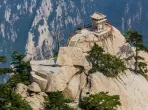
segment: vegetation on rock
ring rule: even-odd
[[[136,74],[140,73],[139,74],[145,75],[143,74],[148,72],[147,65],[144,61],[144,58],[139,55],[141,51],[148,52],[148,48],[144,45],[143,36],[136,31],[128,30],[125,35],[126,41],[130,44],[135,48],[135,53],[133,57],[134,57],[135,61],[135,66],[134,64],[135,68],[134,69],[130,69],[133,70]]]
[[[15,93],[14,88],[15,86],[16,88],[16,84],[22,82],[20,83],[29,84],[29,73],[28,69],[29,67],[28,62],[24,62],[23,59],[26,56],[22,54],[21,54],[18,52],[14,52],[12,56],[12,62],[13,60],[12,64],[14,64],[14,68],[12,68],[16,70],[12,72],[16,72],[15,73],[9,80],[6,84],[0,84],[0,110],[32,110],[32,109],[28,103],[23,100],[22,100],[21,96]],[[5,70],[6,71],[4,68],[3,71]],[[2,70],[1,68],[0,70]]]
[[[0,84],[0,110],[32,110],[32,109],[28,104],[28,103],[23,100],[22,100],[21,96],[17,94],[14,92],[12,87],[8,84]]]
[[[59,92],[54,92],[48,93],[48,98],[47,98],[45,103],[46,105],[46,110],[75,110],[66,104],[66,103],[70,103],[72,101],[70,100],[65,98],[63,94],[61,93],[63,92],[61,92],[57,91]]]
[[[81,108],[85,110],[117,110],[117,107],[121,105],[119,96],[117,95],[115,95],[111,96],[107,94],[109,93],[100,92],[100,93],[92,95],[91,95],[88,97],[84,97],[80,105]]]
[[[91,68],[90,73],[92,73],[98,71],[102,72],[105,75],[109,77],[115,77],[119,74],[118,73],[122,72],[127,69],[123,61],[119,58],[108,53],[105,53],[102,47],[101,47],[96,44],[95,44],[89,52],[89,56],[88,57],[92,64],[92,70]]]

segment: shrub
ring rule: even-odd
[[[48,98],[47,98],[45,103],[46,105],[46,110],[74,110],[74,109],[70,107],[65,103],[69,103],[72,102],[68,99],[66,99],[62,93],[62,92],[57,91],[59,92],[54,92],[48,93]]]
[[[93,95],[88,96],[90,97],[84,97],[80,105],[80,109],[81,108],[85,110],[117,110],[117,108],[120,104],[121,105],[119,96],[117,95],[115,95],[111,96],[107,94],[109,93],[100,92],[100,93]]]
[[[16,94],[10,86],[11,85],[5,84],[0,84],[0,110],[32,110],[32,109],[28,103],[23,100],[22,100],[20,95]]]
[[[5,74],[13,72],[12,69],[8,68],[0,68],[0,74]]]
[[[8,68],[0,68],[0,74],[5,74],[13,72],[12,71],[12,69]],[[4,56],[0,56],[0,63],[6,63],[6,57]]]
[[[6,57],[4,56],[0,56],[0,62],[5,63],[6,61]]]
[[[127,69],[126,66],[125,66],[123,61],[119,58],[108,53],[105,53],[102,47],[99,47],[96,43],[92,48],[90,52],[89,53],[88,59],[89,57],[89,59],[92,63],[92,70],[91,68],[90,73],[92,73],[98,71],[102,72],[105,75],[109,77],[114,77],[118,75],[118,73],[122,72]]]

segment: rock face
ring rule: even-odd
[[[89,47],[85,47],[87,44],[84,39],[82,34],[79,40],[75,46],[76,47],[64,47],[60,48],[60,49],[56,64],[54,65],[48,63],[48,65],[41,64],[41,62],[33,63],[32,63],[31,67],[32,65],[31,81],[34,82],[38,83],[42,91],[48,92],[57,91],[63,91],[63,93],[67,97],[71,98],[72,99],[77,103],[79,102],[79,99],[85,96],[88,96],[88,93],[92,94],[104,91],[104,92],[108,92],[112,95],[120,95],[120,98],[122,106],[119,107],[118,110],[147,110],[148,108],[148,104],[147,106],[148,100],[148,82],[143,76],[139,75],[137,75],[128,70],[123,73],[122,73],[116,78],[108,78],[101,73],[99,72],[92,74],[88,77],[87,72],[90,67],[89,63],[86,56],[87,56],[87,51],[89,51],[91,46],[94,44],[90,43]],[[125,39],[121,33],[115,28],[113,26],[112,35],[112,36],[107,37],[100,41],[97,41],[97,44],[103,47],[105,51],[113,55],[120,56],[124,59],[128,58],[134,54],[134,50],[129,44],[125,43]],[[135,60],[131,59],[128,61],[124,61],[128,68],[129,67],[133,67],[134,65],[134,61]],[[87,35],[87,40],[89,40],[92,36],[96,40],[96,36],[92,33]],[[148,54],[146,53],[141,52],[141,55],[144,56],[146,63],[148,60],[147,56]],[[91,79],[91,87],[88,86],[87,79]],[[81,34],[79,33],[74,36],[72,37],[76,37]]]
[[[25,85],[21,83],[18,83],[16,87],[15,92],[21,95],[23,97],[21,98],[26,98],[28,94],[27,95],[27,91],[28,87]]]
[[[37,65],[32,65],[32,71],[30,76],[31,82],[37,82],[40,87],[42,91],[47,92],[58,91],[62,91],[66,88],[67,84],[71,79],[77,72],[79,69],[73,66],[68,65],[66,66],[59,67],[59,66],[54,67],[50,66],[42,66],[38,63],[35,64]]]
[[[44,110],[44,103],[45,99],[44,96],[43,96],[39,94],[34,94],[31,96],[26,98],[25,100],[29,103],[33,110]]]
[[[148,108],[147,101],[148,103],[148,86],[148,82],[143,76],[139,75],[134,75],[136,74],[129,72],[131,71],[125,71],[127,72],[122,74],[116,79],[108,78],[103,75],[104,74],[99,73],[99,72],[92,75],[92,84],[91,93],[95,93],[103,91],[109,92],[112,95],[118,94],[120,97],[121,102],[122,106],[119,107],[119,110],[147,110]]]
[[[63,66],[58,73],[52,74],[52,75],[48,77],[48,85],[46,91],[46,92],[61,91],[62,91],[66,88],[67,84],[75,74],[76,72],[76,68],[68,66]]]

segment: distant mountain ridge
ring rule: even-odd
[[[11,54],[14,50],[18,50],[22,52],[26,52],[28,58],[33,59],[46,59],[52,54],[56,44],[55,43],[56,36],[60,35],[62,42],[61,40],[63,46],[65,44],[69,36],[73,33],[76,28],[85,24],[89,24],[90,22],[89,16],[96,11],[103,13],[107,16],[110,23],[116,27],[122,32],[123,32],[130,28],[136,29],[145,36],[145,43],[148,43],[147,35],[148,23],[147,7],[148,1],[142,0],[141,1],[137,0],[106,0],[108,1],[100,0],[77,0],[73,1],[69,0],[12,0],[4,0],[0,2],[0,55],[6,55],[9,60]]]

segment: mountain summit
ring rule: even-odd
[[[119,57],[123,60],[127,68],[134,68],[134,58],[129,58],[135,54],[135,49],[131,47],[128,43],[126,43],[125,37],[121,34],[119,30],[114,27],[107,22],[106,16],[99,13],[95,13],[91,16],[92,24],[88,25],[76,31],[74,35],[72,35],[66,47],[60,47],[59,52],[57,58],[52,58],[48,60],[32,61],[31,62],[32,71],[30,81],[33,83],[28,87],[30,91],[35,92],[44,92],[49,93],[51,92],[62,91],[63,94],[74,101],[71,106],[77,107],[78,102],[84,97],[93,94],[101,92],[109,92],[110,95],[120,95],[121,104],[118,108],[118,110],[132,110],[130,109],[139,110],[146,110],[148,107],[148,101],[146,97],[148,96],[148,82],[146,78],[140,74],[136,74],[129,69],[123,71],[114,78],[108,77],[104,75],[104,73],[99,71],[89,74],[89,71],[92,67],[92,63],[96,63],[88,61],[88,53],[92,48],[96,44],[102,47],[105,51],[105,53]],[[27,93],[26,91],[20,91],[19,88],[20,86],[18,85],[17,93],[20,93],[25,100],[29,102],[31,101],[30,105],[35,109],[33,110],[38,110],[38,107],[42,105],[44,100],[36,99],[35,100],[30,96],[26,97]],[[145,62],[148,63],[147,53],[141,52],[141,56],[145,58]],[[118,66],[122,65],[121,62]],[[114,68],[117,69],[119,68]]]

